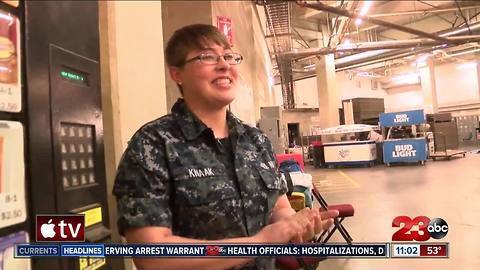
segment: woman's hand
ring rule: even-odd
[[[253,240],[257,242],[264,243],[278,243],[299,242],[303,242],[309,235],[313,233],[314,229],[314,221],[310,212],[313,210],[306,208],[290,216],[281,219],[273,223],[266,226],[259,232],[254,236]]]
[[[319,234],[328,229],[332,225],[334,221],[333,219],[339,215],[339,214],[338,210],[328,210],[312,209],[312,214],[314,221],[314,228],[315,234]]]

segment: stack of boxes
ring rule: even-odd
[[[427,114],[427,122],[430,126],[433,133],[434,131],[435,139],[435,147],[436,151],[445,151],[445,149],[458,149],[459,144],[458,137],[458,133],[457,126],[456,122],[452,119],[451,113],[437,113],[435,114]]]

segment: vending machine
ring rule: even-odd
[[[98,1],[26,1],[25,6],[25,49],[28,108],[28,140],[30,180],[31,216],[32,221],[35,214],[85,214],[85,241],[91,243],[105,243],[111,241],[111,234],[109,221],[105,170],[101,94]],[[72,270],[123,269],[123,260],[113,260],[102,258],[58,258],[46,259],[34,259],[32,263],[33,270],[47,269]]]
[[[112,240],[108,215],[104,154],[103,129],[101,99],[98,1],[1,1],[0,6],[0,270],[74,270],[123,269],[123,261],[100,258],[69,258],[13,259],[13,244],[35,241],[36,237],[35,217],[39,214],[63,215],[70,214],[81,214],[85,216],[85,241],[92,243],[106,243]]]

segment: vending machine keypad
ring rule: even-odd
[[[94,151],[93,147],[94,143],[94,126],[68,123],[61,123],[61,128],[60,137],[62,162],[63,184],[64,189],[77,188],[91,185],[96,183],[95,176]]]

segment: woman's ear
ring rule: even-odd
[[[168,67],[170,75],[170,76],[174,82],[175,81],[178,85],[180,85],[182,84],[181,72],[180,68],[176,67]]]

